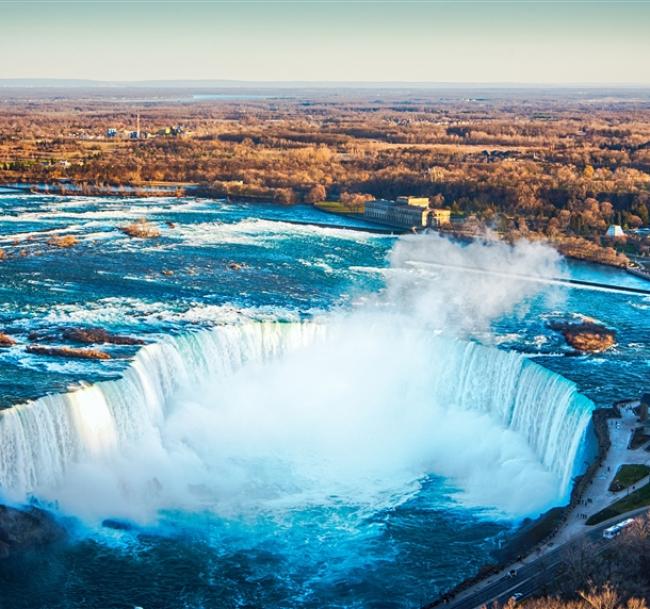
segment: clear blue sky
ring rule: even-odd
[[[0,78],[87,78],[105,80],[178,79],[309,80],[556,83],[650,83],[650,1],[612,0],[605,2],[587,0],[543,1],[434,1],[420,0],[370,1],[295,0],[227,1],[85,0],[0,0]]]

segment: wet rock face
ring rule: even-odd
[[[65,536],[65,531],[54,519],[49,513],[34,507],[29,507],[22,509],[18,509],[0,505],[0,559],[7,558],[16,553],[21,551],[38,548],[42,546],[63,540]]]
[[[556,322],[548,325],[552,329],[561,332],[566,342],[577,351],[585,353],[595,353],[602,352],[612,347],[616,344],[616,335],[615,331],[594,322],[588,321],[578,323],[568,323]]]
[[[62,337],[67,340],[87,344],[102,343],[106,344],[127,345],[141,345],[145,343],[142,340],[132,337],[114,334],[107,331],[101,328],[65,328],[62,332]]]

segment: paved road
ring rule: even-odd
[[[630,489],[615,493],[609,492],[609,484],[620,466],[625,463],[650,463],[649,453],[642,447],[633,451],[627,447],[638,421],[632,409],[638,402],[632,402],[621,409],[621,418],[608,420],[611,445],[605,460],[583,495],[584,503],[569,512],[567,521],[553,539],[553,544],[547,544],[537,554],[532,553],[523,560],[516,562],[509,567],[518,570],[515,578],[492,576],[481,581],[455,597],[453,601],[440,605],[445,609],[473,609],[496,601],[503,602],[516,593],[527,596],[533,593],[541,594],[545,592],[544,586],[554,578],[562,565],[564,552],[572,545],[588,539],[603,547],[607,543],[602,537],[602,531],[608,526],[624,519],[622,515],[594,527],[587,527],[582,513],[594,514],[628,493]],[[645,513],[646,507],[629,513],[630,516]],[[634,486],[641,487],[644,481],[640,481]]]
[[[550,583],[562,572],[566,552],[572,545],[576,545],[588,540],[595,544],[597,548],[605,548],[608,541],[602,537],[603,530],[608,527],[629,517],[635,516],[648,512],[650,508],[641,508],[609,520],[599,525],[587,529],[571,541],[547,552],[539,558],[530,558],[523,566],[519,567],[515,576],[510,578],[505,572],[500,579],[477,586],[475,591],[462,594],[448,602],[436,605],[432,603],[424,606],[423,609],[429,609],[436,606],[442,609],[477,609],[483,606],[490,606],[495,600],[501,605],[518,592],[523,598],[533,595],[542,595],[546,593]]]
[[[642,447],[634,450],[628,448],[635,429],[638,425],[637,418],[633,411],[634,407],[638,406],[638,401],[634,401],[620,408],[621,418],[609,419],[607,423],[611,445],[604,462],[584,491],[582,497],[583,503],[577,506],[569,512],[567,520],[561,530],[553,539],[558,546],[571,540],[577,535],[585,533],[585,520],[581,515],[592,515],[607,507],[633,490],[632,488],[614,493],[609,490],[609,486],[622,464],[646,464],[650,467],[650,453]],[[635,483],[636,488],[643,486],[644,480]]]

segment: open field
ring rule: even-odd
[[[627,464],[620,467],[614,479],[610,485],[610,490],[616,492],[627,488],[646,477],[650,472],[650,467],[642,464]]]
[[[592,525],[597,524],[621,514],[623,514],[629,511],[643,507],[650,506],[650,484],[647,484],[643,487],[633,492],[601,511],[595,514],[588,519],[587,524]]]

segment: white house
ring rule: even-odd
[[[621,226],[612,224],[608,228],[606,232],[606,237],[614,239],[625,237],[625,234]]]

